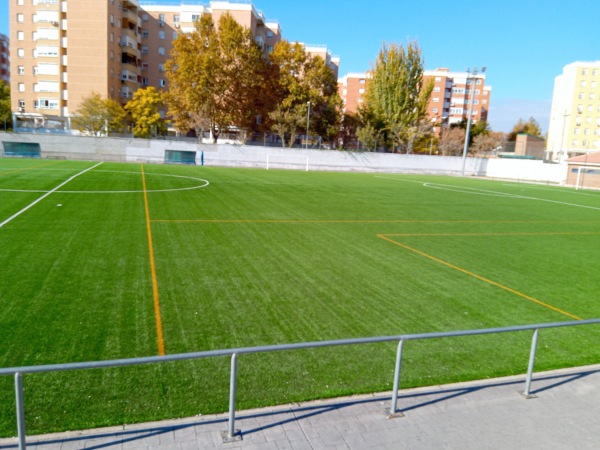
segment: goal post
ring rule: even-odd
[[[267,170],[276,168],[281,169],[298,169],[306,171],[310,170],[309,169],[309,157],[304,155],[282,154],[267,154],[266,167]]]

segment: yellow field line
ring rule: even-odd
[[[413,233],[391,234],[386,234],[386,236],[399,237],[438,237],[461,236],[475,236],[473,237],[483,236],[487,237],[492,236],[532,236],[555,235],[600,235],[600,232],[510,232],[496,233],[490,232],[492,233]]]
[[[48,162],[24,168],[11,170],[4,172],[0,172],[0,176],[7,174],[19,172],[37,168],[44,167],[50,165],[52,165],[58,163],[54,161],[52,162]]]
[[[389,238],[385,235],[377,234],[378,237],[417,254],[434,261],[473,277],[497,287],[547,308],[576,320],[583,320],[581,318],[541,301],[515,290],[486,278],[435,257]]]
[[[149,250],[150,265],[152,284],[154,307],[158,347],[158,354],[161,356],[165,354],[164,346],[164,342],[160,309],[159,295],[153,246],[150,215],[149,212],[146,184],[144,169],[143,165],[141,165],[141,170],[143,187],[145,211]]]
[[[347,223],[351,224],[370,223],[376,224],[383,223],[441,223],[480,223],[484,224],[499,223],[520,223],[543,224],[557,224],[590,223],[598,223],[598,221],[514,221],[504,220],[496,221],[474,220],[382,220],[291,220],[253,219],[153,219],[152,222],[161,223],[310,223],[318,224],[321,223]]]

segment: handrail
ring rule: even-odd
[[[3,368],[0,369],[0,376],[15,375],[15,383],[17,422],[20,449],[26,449],[23,396],[22,374],[117,367],[188,360],[214,357],[231,356],[229,419],[229,429],[223,432],[224,442],[241,439],[241,434],[235,427],[236,376],[238,355],[340,346],[393,342],[398,342],[392,399],[388,417],[399,417],[403,415],[397,409],[397,397],[399,388],[403,345],[404,341],[482,335],[526,331],[534,331],[530,353],[526,383],[523,394],[528,398],[533,398],[529,393],[533,371],[539,330],[553,328],[600,324],[600,319],[595,319],[494,328],[386,336],[308,342],[227,349],[185,353],[160,356],[143,357],[98,361]]]

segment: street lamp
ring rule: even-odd
[[[306,149],[308,149],[308,138],[309,134],[310,116],[310,110],[311,102],[309,101],[307,102],[308,108],[307,118],[306,137]]]
[[[464,178],[466,160],[466,156],[468,151],[470,134],[471,122],[472,116],[472,112],[475,94],[474,83],[471,83],[470,95],[469,108],[465,140],[463,152],[462,163],[462,167],[461,176],[463,176]],[[472,73],[468,67],[467,70],[467,77],[466,82],[467,88],[469,85],[469,74],[473,73],[472,74],[472,81],[474,81],[479,72],[477,67],[474,67]],[[481,72],[482,73],[486,72],[486,67],[482,67]]]

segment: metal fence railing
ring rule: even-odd
[[[510,332],[533,331],[533,335],[530,351],[527,374],[523,393],[525,397],[531,398],[530,390],[534,367],[539,331],[543,329],[600,324],[600,319],[587,320],[495,328],[416,334],[310,342],[218,350],[159,356],[88,362],[17,367],[0,369],[0,376],[14,375],[15,381],[16,408],[19,449],[26,449],[25,413],[22,375],[26,373],[39,373],[129,366],[227,356],[231,357],[228,429],[222,432],[224,443],[241,439],[241,432],[235,429],[236,398],[238,355],[260,353],[341,346],[393,342],[398,342],[397,347],[392,396],[387,417],[398,417],[403,415],[398,409],[398,393],[400,385],[403,345],[405,341],[506,333]]]

